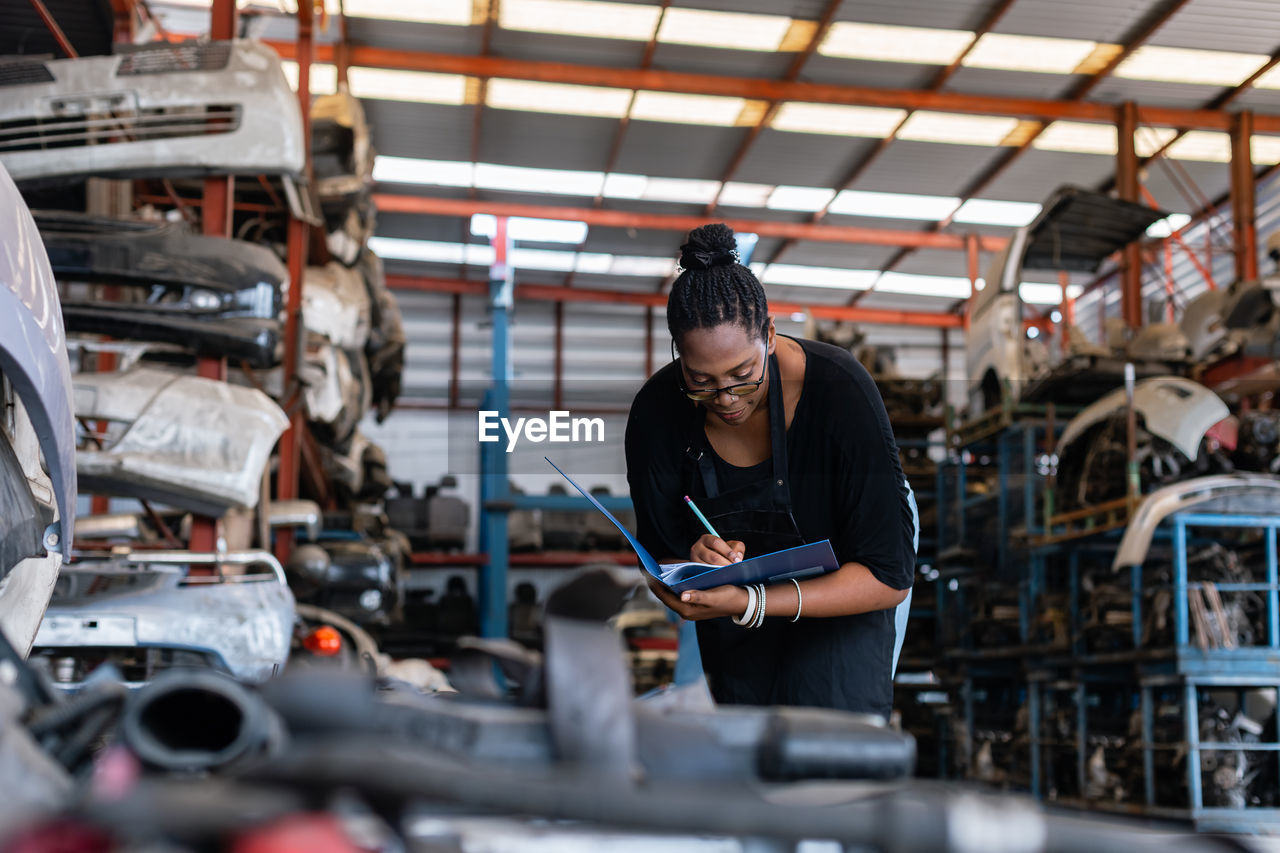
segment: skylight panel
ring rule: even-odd
[[[1001,226],[1020,227],[1030,223],[1041,210],[1042,204],[1031,202],[1019,202],[984,199],[970,199],[960,206],[953,218],[954,222],[969,224],[984,224]]]
[[[508,222],[508,237],[513,240],[578,244],[585,242],[588,232],[587,223],[580,221],[517,217],[509,217]],[[496,216],[489,214],[474,214],[470,221],[470,230],[473,235],[487,237],[491,239],[496,235],[497,227]]]
[[[432,0],[428,2],[405,2],[401,0],[345,0],[342,6],[345,16],[419,22],[459,26],[466,26],[473,23],[473,0]],[[338,12],[338,3],[333,0],[327,0],[326,7],[332,15]]]
[[[626,112],[631,99],[631,92],[625,89],[585,86],[496,78],[489,81],[487,89],[486,104],[494,108],[612,118],[621,118]]]
[[[494,248],[487,244],[465,244],[373,236],[368,239],[368,246],[375,254],[384,259],[397,259],[450,264],[463,264],[487,266],[494,262]]]
[[[783,264],[769,264],[763,271],[762,281],[767,284],[786,285],[839,289],[844,290],[864,290],[870,286],[877,276],[876,271]]]
[[[1176,213],[1154,223],[1146,229],[1146,236],[1157,239],[1161,239],[1169,237],[1189,223],[1191,218],[1188,214]]]
[[[963,299],[969,297],[971,290],[971,284],[968,278],[962,277],[942,276],[886,272],[880,278],[874,289],[878,292]]]
[[[593,0],[505,0],[500,4],[499,24],[503,29],[564,35],[642,41],[647,41],[652,37],[661,12],[659,6],[623,3],[597,2]]]
[[[846,190],[839,193],[830,205],[829,212],[848,215],[929,221],[937,221],[949,216],[961,202],[958,198],[923,195]]]
[[[314,95],[331,94],[337,91],[337,67],[331,64],[313,63],[310,69],[310,78],[309,83],[310,93]],[[298,88],[299,76],[298,64],[291,60],[281,60],[281,66],[291,88],[296,92]]]
[[[963,66],[1014,71],[1071,74],[1098,47],[1097,42],[1073,39],[1034,37],[1007,34],[987,33],[981,37],[972,50],[962,60]]]
[[[948,65],[958,57],[972,41],[974,33],[963,31],[869,24],[841,21],[833,24],[818,50],[821,55],[855,59],[944,65]]]
[[[1021,282],[1019,286],[1019,296],[1024,303],[1038,305],[1059,305],[1062,301],[1062,289],[1060,285],[1055,283]],[[1079,285],[1067,285],[1067,298],[1074,299],[1078,297],[1083,293],[1083,287]]]
[[[361,98],[455,105],[466,104],[467,77],[460,75],[351,66],[347,72],[351,94]]]
[[[1189,131],[1166,151],[1168,157],[1175,159],[1227,163],[1231,158],[1231,144],[1230,137],[1226,132],[1206,131]]]
[[[1256,135],[1252,137],[1251,146],[1252,161],[1256,164],[1272,164],[1280,162],[1280,136],[1272,136]]]
[[[642,198],[648,200],[698,204],[706,204],[711,202],[719,188],[719,182],[712,180],[702,180],[648,177]]]
[[[883,138],[893,131],[907,115],[905,110],[797,102],[784,102],[775,114],[770,127],[780,131]]]
[[[614,255],[608,273],[612,275],[619,275],[653,277],[664,277],[675,272],[676,263],[672,258],[641,256],[628,256]]]
[[[1280,89],[1280,64],[1277,65],[1262,75],[1252,84],[1252,88],[1265,89]]]
[[[602,187],[604,178],[601,172],[593,172],[506,166],[478,162],[475,166],[475,186],[481,189],[520,192],[547,193],[574,196],[595,197]]]
[[[1067,121],[1056,121],[1049,125],[1031,144],[1039,149],[1113,156],[1118,152],[1116,128],[1110,125]],[[1135,148],[1139,156],[1149,157],[1162,147],[1176,135],[1176,131],[1170,128],[1140,127],[1135,135]]]
[[[672,93],[642,90],[637,92],[631,111],[631,119],[662,122],[719,126],[735,126],[747,102],[742,98]]]
[[[925,111],[917,111],[909,117],[898,134],[898,138],[918,141],[989,146],[999,145],[1018,125],[1017,118],[968,115]]]
[[[772,52],[778,50],[791,25],[791,19],[783,16],[735,13],[685,8],[668,8],[659,28],[658,40],[665,43]]]
[[[766,206],[770,195],[775,188],[771,185],[737,182],[726,182],[720,193],[718,204],[722,206],[729,206],[761,208]]]
[[[474,174],[474,165],[469,162],[428,160],[377,155],[374,164],[373,179],[378,182],[421,184],[467,188],[473,186]]]
[[[832,199],[835,193],[831,189],[793,186],[777,186],[770,195],[766,206],[770,209],[775,209],[810,212],[815,212],[824,208]]]
[[[622,173],[611,173],[606,176],[603,186],[602,194],[606,197],[618,199],[642,199],[648,180],[646,176]]]
[[[1264,55],[1195,49],[1188,49],[1148,45],[1139,48],[1113,71],[1113,75],[1121,78],[1222,86],[1236,86],[1260,68],[1270,58]]]

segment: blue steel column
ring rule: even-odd
[[[1180,650],[1189,644],[1188,583],[1187,549],[1186,544],[1187,528],[1183,518],[1175,515],[1173,536],[1174,554],[1175,635],[1175,645]]]
[[[481,496],[480,535],[485,561],[480,570],[478,593],[481,617],[481,635],[485,637],[505,637],[507,633],[506,587],[509,564],[508,537],[508,513],[511,507],[506,453],[502,442],[481,443]],[[489,278],[489,301],[492,347],[492,383],[481,404],[484,410],[497,412],[500,419],[510,415],[510,384],[513,374],[510,346],[510,313],[513,307],[514,273],[509,261],[510,244],[506,217],[498,217],[493,243],[495,255]]]
[[[1269,646],[1273,649],[1280,648],[1280,590],[1277,585],[1280,581],[1280,571],[1277,564],[1277,527],[1273,524],[1268,526],[1266,545],[1267,573],[1268,594],[1267,598],[1268,628],[1268,638]]]

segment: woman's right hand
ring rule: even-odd
[[[715,565],[726,565],[739,562],[745,557],[745,545],[740,541],[732,540],[726,541],[709,533],[701,536],[693,545],[690,552],[690,561]]]

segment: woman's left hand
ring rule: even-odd
[[[745,588],[732,585],[725,585],[702,590],[689,590],[679,594],[680,607],[675,608],[685,619],[696,621],[727,616],[732,617],[741,617],[748,604],[748,594]]]

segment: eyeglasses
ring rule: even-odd
[[[679,383],[680,390],[690,399],[697,402],[704,402],[712,400],[722,393],[726,393],[736,398],[744,397],[756,391],[763,382],[768,365],[767,355],[760,376],[761,377],[753,381],[735,384],[719,388],[691,389],[685,386],[683,380],[683,370],[680,371],[682,377]]]

